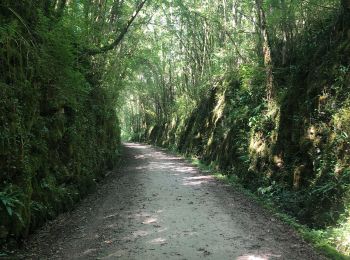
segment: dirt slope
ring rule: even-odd
[[[180,158],[150,146],[128,143],[124,149],[123,166],[115,172],[111,172],[95,194],[88,196],[73,212],[62,215],[56,220],[43,227],[26,242],[24,259],[190,259],[311,259],[324,259],[304,242],[290,229],[272,217],[255,203],[230,187],[197,170]]]

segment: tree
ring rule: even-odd
[[[350,0],[341,0],[341,12],[342,26],[347,29],[349,27],[350,23]],[[350,38],[350,35],[349,36]]]
[[[134,12],[125,25],[119,33],[119,34],[112,43],[106,45],[102,47],[93,49],[86,49],[84,52],[84,54],[90,55],[92,56],[98,54],[104,53],[109,51],[113,49],[118,46],[123,39],[132,24],[143,7],[147,1],[148,0],[144,0],[142,1],[141,1]]]
[[[265,69],[266,71],[266,95],[268,102],[272,101],[275,95],[274,90],[273,63],[271,53],[271,48],[269,38],[269,34],[267,28],[267,24],[266,19],[265,12],[263,8],[263,0],[255,0],[256,7],[258,20],[258,24],[260,32],[262,43],[262,51]]]

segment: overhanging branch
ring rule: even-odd
[[[132,24],[147,1],[148,0],[143,0],[137,7],[137,8],[126,24],[122,30],[119,34],[117,38],[111,43],[100,48],[88,49],[84,51],[84,54],[92,56],[94,55],[103,53],[111,50],[118,46],[123,39]]]

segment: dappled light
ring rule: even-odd
[[[153,239],[149,241],[149,243],[159,245],[163,245],[167,243],[166,241],[168,241],[164,238],[160,237]]]
[[[323,260],[323,254],[332,259],[350,258],[350,0],[155,0],[1,0],[0,18],[0,258],[15,259],[310,259]]]
[[[186,181],[182,184],[185,186],[193,186],[200,185],[204,183],[207,183],[207,181]]]
[[[115,213],[115,214],[108,215],[104,217],[105,219],[118,217],[119,215],[119,213]]]
[[[127,147],[131,148],[140,149],[147,149],[148,146],[147,145],[143,145],[136,143],[125,143],[124,145]]]
[[[141,230],[137,230],[139,231],[132,232],[132,236],[136,238],[139,237],[143,237],[148,235],[150,233],[147,231]]]
[[[248,255],[244,255],[236,258],[236,260],[264,260],[277,259],[281,257],[281,255],[277,255],[263,254],[254,255],[252,254],[246,254]]]
[[[183,185],[188,186],[194,186],[208,183],[208,182],[213,180],[214,178],[211,176],[197,176],[195,177],[185,177],[183,183]]]
[[[192,167],[175,167],[174,170],[178,172],[185,173],[193,173],[197,172],[196,168]]]
[[[147,158],[147,155],[139,155],[137,156],[133,157],[136,159],[143,159]]]
[[[149,218],[147,219],[141,223],[145,224],[152,224],[157,222],[157,218]]]
[[[148,168],[147,166],[140,166],[136,167],[136,170],[144,170]]]
[[[261,213],[261,209],[241,195],[229,192],[226,188],[226,184],[218,182],[213,176],[204,173],[179,157],[174,160],[174,156],[150,146],[144,149],[125,146],[128,158],[133,158],[137,163],[126,161],[116,182],[107,182],[102,188],[103,193],[92,204],[88,201],[83,202],[83,208],[69,217],[79,223],[84,222],[82,229],[67,228],[64,239],[72,233],[78,240],[70,240],[73,244],[62,242],[65,248],[56,250],[63,255],[67,252],[73,252],[69,256],[61,258],[106,259],[137,259],[141,258],[150,259],[164,258],[177,259],[200,259],[204,258],[213,259],[274,259],[284,256],[292,256],[297,255],[299,251],[293,251],[289,246],[288,230],[280,227],[272,232],[273,226],[269,216]],[[293,239],[293,243],[305,249],[303,242]],[[87,218],[80,217],[88,212]],[[308,254],[313,255],[311,250]]]
[[[175,164],[177,160],[178,161],[185,160],[183,158],[179,157],[173,157],[168,155],[167,158],[167,160],[175,161]]]
[[[187,181],[196,180],[213,180],[214,178],[214,177],[210,175],[206,175],[204,176],[199,176],[191,177],[187,177],[183,178]]]
[[[85,250],[82,254],[84,255],[88,255],[97,251],[99,249],[92,248],[94,249],[89,249]]]

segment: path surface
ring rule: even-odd
[[[25,259],[178,259],[216,259],[220,260],[227,259],[323,259],[308,245],[301,240],[293,231],[271,216],[254,202],[225,184],[217,181],[207,174],[202,173],[180,158],[150,146],[128,143],[124,149],[123,166],[115,172],[111,173],[97,191],[86,198],[74,211],[62,215],[57,219],[40,230],[27,242]]]

